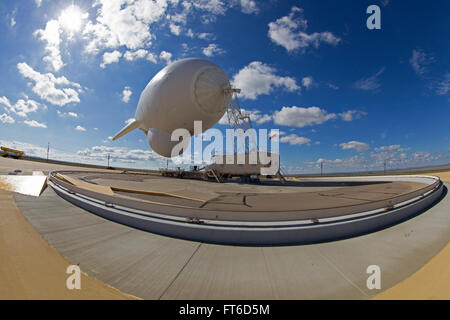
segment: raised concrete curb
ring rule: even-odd
[[[190,222],[185,218],[154,212],[150,209],[145,211],[146,203],[99,194],[93,191],[74,186],[57,179],[54,174],[50,174],[50,185],[59,196],[72,203],[95,214],[105,218],[125,225],[158,234],[188,240],[217,244],[248,246],[268,246],[318,243],[352,237],[376,231],[393,225],[414,216],[431,205],[439,199],[444,189],[443,184],[438,177],[428,176],[360,177],[352,177],[351,180],[366,179],[373,181],[387,181],[394,180],[423,182],[429,185],[422,189],[401,197],[397,202],[387,201],[379,201],[377,208],[369,211],[354,213],[333,218],[276,222],[254,222],[205,220]],[[177,206],[167,206],[166,210],[177,210]],[[325,181],[323,178],[317,181]]]

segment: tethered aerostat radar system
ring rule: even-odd
[[[182,128],[187,129],[192,136],[194,132],[194,121],[202,121],[202,131],[207,130],[219,121],[226,111],[232,100],[233,94],[241,90],[232,88],[229,79],[223,70],[213,63],[204,59],[190,58],[176,61],[170,64],[157,73],[142,92],[140,97],[134,119],[117,134],[112,138],[115,140],[135,129],[139,128],[146,134],[151,148],[159,154],[165,157],[171,157],[171,150],[179,141],[171,141],[171,134],[175,129]]]

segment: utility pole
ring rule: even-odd
[[[384,163],[384,175],[386,175],[386,165],[387,161],[385,158]]]
[[[108,167],[107,165],[108,169],[110,165],[109,166],[110,160],[110,155],[108,152],[108,159],[107,157],[108,161]]]
[[[48,141],[47,155],[47,163],[49,159],[49,143]]]
[[[321,176],[323,176],[323,162],[320,163],[321,171]]]

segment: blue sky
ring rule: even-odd
[[[24,149],[30,155],[44,156],[50,141],[51,158],[105,164],[108,153],[112,158],[112,165],[155,169],[166,163],[149,148],[145,135],[136,131],[114,142],[109,139],[134,115],[140,93],[152,77],[169,62],[186,57],[198,57],[212,60],[225,71],[235,86],[241,88],[240,104],[250,115],[255,128],[276,128],[282,131],[280,149],[282,165],[289,172],[317,172],[322,161],[326,171],[354,171],[382,168],[385,160],[392,169],[449,163],[450,73],[449,13],[450,1],[421,1],[378,0],[362,1],[328,1],[178,0],[123,0],[75,1],[25,0],[0,2],[0,39],[3,47],[0,53],[0,144]],[[381,9],[381,30],[368,30],[366,8],[374,3]],[[221,129],[228,128],[220,122],[215,127]]]

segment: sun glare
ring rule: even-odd
[[[81,27],[86,14],[85,14],[81,11],[79,7],[72,4],[64,10],[61,14],[59,18],[59,22],[62,27],[70,32],[74,32],[79,31]]]

